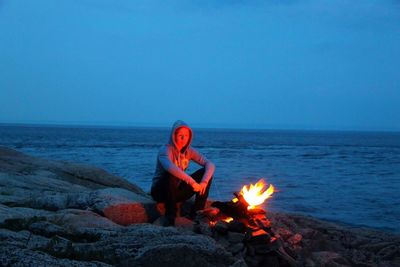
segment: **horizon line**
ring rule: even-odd
[[[347,128],[306,127],[271,126],[256,126],[252,127],[244,124],[242,126],[229,124],[219,124],[220,126],[217,124],[195,123],[191,123],[189,127],[200,129],[234,130],[246,130],[283,131],[314,131],[349,132],[377,132],[400,133],[400,130],[392,129],[375,129],[371,128],[367,129]],[[171,129],[170,125],[151,123],[99,123],[95,122],[91,123],[86,122],[0,122],[0,126],[12,126],[53,127],[64,127],[66,128],[71,127],[94,128],[154,128],[162,129],[160,128]]]

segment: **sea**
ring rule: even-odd
[[[264,206],[266,210],[303,214],[356,227],[367,227],[400,234],[400,132],[307,131],[289,130],[199,129],[194,128],[193,146],[215,163],[216,169],[209,197],[215,200],[228,201],[245,185],[264,179],[267,184],[274,184],[276,191]],[[0,145],[15,149],[28,154],[54,160],[60,160],[97,166],[126,179],[149,192],[155,167],[158,149],[169,140],[170,128],[104,127],[65,126],[22,125],[0,125]],[[199,166],[192,162],[188,172],[194,172]]]

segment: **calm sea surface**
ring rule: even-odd
[[[379,228],[389,231],[400,232],[400,133],[345,132],[241,130],[226,130],[194,129],[195,135],[192,145],[214,162],[217,167],[211,191],[211,198],[221,200],[232,199],[234,191],[239,191],[242,185],[258,181],[261,177],[280,190],[267,202],[267,209],[300,213],[353,225]],[[169,129],[73,127],[13,126],[0,126],[0,145],[10,147],[29,154],[50,159],[63,160],[99,166],[114,174],[121,176],[149,191],[156,160],[158,148],[168,140]],[[189,170],[194,171],[197,167],[193,162]]]

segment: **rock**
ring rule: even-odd
[[[377,256],[378,256],[384,260],[391,260],[395,258],[396,257],[400,257],[400,247],[397,245],[391,245],[381,249],[377,254]]]
[[[236,254],[243,250],[244,248],[244,244],[242,243],[235,243],[237,244],[232,244],[232,245],[228,247],[228,251],[235,255]]]
[[[13,231],[6,229],[1,229],[0,227],[0,244],[6,245],[6,244],[14,246],[23,247],[25,247],[28,242],[28,241],[32,234],[28,231]]]
[[[156,203],[151,198],[120,188],[109,188],[105,189],[100,189],[91,193],[90,198],[91,207],[100,214],[119,224],[124,226],[137,223],[144,223],[154,221],[159,215],[156,208]]]
[[[244,233],[246,230],[246,225],[242,222],[236,220],[232,220],[228,225],[228,230],[232,232]]]
[[[278,267],[281,266],[279,262],[279,260],[277,256],[276,256],[270,255],[272,256],[268,256],[264,257],[260,264],[262,266],[274,267]]]
[[[37,189],[61,192],[69,192],[87,188],[92,189],[97,189],[109,187],[114,187],[123,188],[142,195],[147,195],[144,191],[135,185],[119,177],[112,175],[101,169],[79,164],[64,162],[58,162],[29,156],[14,150],[0,146],[0,169],[2,173],[6,173],[17,180],[10,185],[21,188],[25,183],[31,191]],[[66,183],[71,186],[65,187]],[[0,179],[0,186],[2,184]]]
[[[253,267],[262,266],[261,263],[264,259],[264,256],[246,256],[245,259],[246,263],[249,267]]]
[[[30,235],[28,239],[25,247],[31,250],[40,250],[45,251],[49,244],[50,240],[47,238],[41,236],[35,235]]]
[[[21,207],[14,207],[12,208],[5,205],[0,204],[0,226],[8,229],[13,228],[15,229],[19,227],[17,224],[23,224],[36,219],[42,217],[41,218],[52,215],[53,213],[48,211],[29,208]]]
[[[248,266],[245,261],[244,259],[240,259],[238,260],[233,264],[229,267],[248,267]]]
[[[218,233],[222,234],[226,234],[228,231],[228,223],[224,221],[220,221],[222,220],[218,221],[217,222],[214,227],[214,228]]]
[[[297,233],[298,234],[296,234],[292,236],[288,239],[288,243],[293,246],[296,245],[301,242],[302,238],[302,235],[301,235]]]
[[[209,227],[219,215],[219,210],[212,208],[199,213],[191,230],[191,221],[183,218],[176,220],[177,227],[161,227],[149,224],[157,219],[164,211],[162,205],[154,202],[149,195],[132,183],[98,168],[73,163],[52,161],[29,156],[11,149],[0,147],[0,266],[152,266],[156,265],[169,266],[266,266],[276,266],[275,248],[284,249],[289,257],[297,258],[297,263],[292,260],[285,262],[279,255],[279,264],[306,266],[399,266],[399,251],[400,237],[395,234],[387,234],[369,229],[350,228],[300,215],[268,212],[268,227],[262,227],[267,233],[263,241],[275,240],[280,242],[257,245],[248,240],[243,241],[243,233],[247,231],[247,226],[242,222],[235,220],[228,224],[224,222],[218,223],[215,229]],[[182,214],[190,210],[191,202],[187,202],[181,207]],[[207,209],[213,201],[208,201]]]
[[[228,248],[233,244],[227,240],[227,236],[225,235],[220,235],[218,234],[214,236],[214,238],[218,243],[220,245],[224,247],[224,248]]]
[[[43,236],[47,237],[51,237],[57,235],[61,235],[67,231],[64,228],[54,224],[47,221],[40,221],[31,224],[27,227],[29,231],[33,233],[34,234]]]
[[[187,232],[180,233],[178,229],[170,227],[165,228],[144,224],[129,228],[129,232],[124,234],[133,237],[144,244],[131,263],[131,266],[135,264],[146,266],[155,266],[159,264],[166,266],[228,266],[234,263],[234,258],[221,247],[212,239],[208,237]],[[141,237],[144,233],[145,237]]]
[[[382,249],[391,245],[393,245],[393,242],[371,242],[371,240],[368,240],[370,241],[366,244],[360,246],[360,248],[361,248],[374,252],[378,252]]]
[[[200,221],[194,221],[193,227],[193,231],[196,233],[201,234],[208,236],[212,236],[213,234],[213,232],[208,223],[198,222]]]
[[[69,257],[71,252],[72,242],[69,240],[65,238],[58,236],[54,236],[48,243],[47,247],[46,248],[46,252],[52,255],[59,257],[65,258]]]
[[[243,241],[245,236],[245,234],[241,233],[232,232],[228,232],[228,236],[227,237],[229,241],[229,242],[234,243],[238,243]]]
[[[192,230],[193,228],[193,221],[185,217],[177,217],[175,221],[175,227],[182,229],[188,230]]]
[[[331,267],[338,266],[336,267],[343,266],[350,266],[350,263],[343,257],[339,254],[335,252],[329,251],[318,251],[320,252],[316,252],[312,253],[312,258],[317,266],[333,266]]]
[[[293,236],[293,232],[291,232],[288,228],[282,227],[280,227],[278,228],[274,231],[282,237],[282,238],[287,239],[288,239]]]
[[[175,243],[177,244],[168,244],[156,246],[143,251],[135,260],[139,266],[169,266],[173,267],[178,266],[194,266],[192,267],[201,266],[230,266],[233,262],[232,258],[227,255],[223,250],[213,251],[197,248],[194,246],[190,246],[183,244]],[[215,253],[216,253],[221,253],[216,258]]]
[[[22,249],[18,247],[0,244],[0,266],[56,266],[67,267],[71,266],[78,267],[111,267],[112,265],[94,261],[86,262],[79,261],[67,259],[63,259],[57,258],[43,252],[39,251],[35,251],[27,249]]]

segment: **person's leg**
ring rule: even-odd
[[[194,204],[191,211],[191,217],[194,218],[194,215],[195,217],[197,211],[200,210],[204,209],[208,196],[212,181],[213,178],[212,177],[209,181],[205,191],[204,194],[200,195],[199,193],[196,193],[195,203]],[[191,175],[191,177],[199,183],[200,183],[204,174],[205,170],[206,169],[202,168],[200,169]]]
[[[188,200],[195,194],[196,194],[195,202],[191,212],[192,219],[197,211],[203,209],[207,200],[212,180],[211,178],[209,182],[205,192],[203,195],[199,195],[198,193],[194,192],[192,187],[182,181],[178,178],[174,176],[169,174],[156,186],[152,187],[151,194],[154,200],[165,203],[165,215],[170,225],[174,224],[177,213],[177,203]],[[191,176],[196,182],[200,183],[204,174],[205,170],[203,167],[192,174]]]
[[[155,200],[157,202],[165,202],[166,199],[166,195],[168,187],[168,177],[166,176],[161,179],[155,184],[152,185],[151,190],[151,195],[154,201]]]
[[[175,219],[177,215],[177,203],[179,200],[179,195],[180,191],[179,189],[179,185],[182,181],[180,179],[172,175],[168,175],[168,187],[165,202],[165,215],[169,225],[174,225],[175,223]]]
[[[162,222],[163,226],[167,226],[174,225],[176,215],[177,211],[177,201],[178,191],[179,179],[167,173],[158,183],[152,186],[151,191],[152,198],[157,202],[161,202],[165,204],[165,220]]]
[[[177,202],[181,202],[185,201],[189,199],[195,194],[196,194],[195,202],[192,208],[190,213],[190,217],[194,218],[195,215],[198,210],[204,209],[205,204],[208,197],[209,191],[211,184],[212,178],[209,182],[204,194],[200,195],[199,193],[194,192],[192,187],[184,182],[180,182],[178,189],[176,192],[175,197],[176,197],[175,201]],[[202,168],[191,174],[191,176],[196,182],[201,183],[205,170],[205,168]]]
[[[183,182],[181,182],[178,187],[177,197],[177,201],[180,202],[185,201],[191,198],[197,192],[194,192],[192,187],[189,185]],[[190,175],[197,183],[200,183],[202,179],[205,170],[206,169],[202,168]]]

